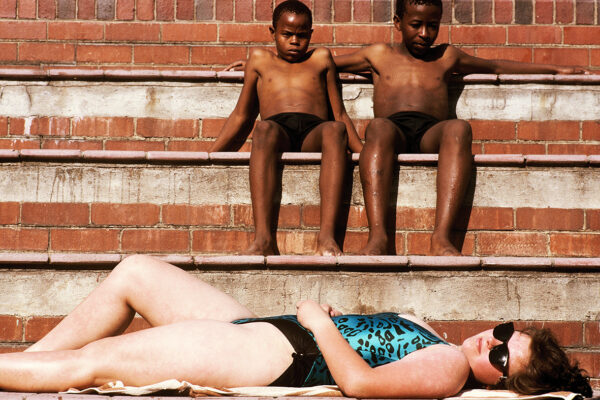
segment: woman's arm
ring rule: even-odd
[[[469,366],[463,354],[454,347],[442,344],[429,347],[412,353],[401,360],[373,368],[362,359],[341,335],[333,322],[319,305],[311,301],[303,301],[298,304],[298,318],[301,324],[312,332],[335,381],[346,396],[364,398],[435,398],[446,397],[457,393],[465,383],[469,373]]]

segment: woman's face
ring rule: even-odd
[[[492,365],[489,360],[489,353],[492,348],[502,343],[492,335],[494,330],[490,329],[468,338],[461,344],[461,349],[467,358],[472,371],[475,378],[480,382],[487,385],[492,385],[497,383],[502,375],[502,372]],[[531,342],[530,336],[519,331],[515,331],[508,342],[509,355],[508,372],[509,376],[526,368],[531,356],[530,346]]]

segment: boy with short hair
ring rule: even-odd
[[[278,162],[277,153],[289,151],[322,152],[321,171],[319,184],[321,196],[321,226],[317,241],[317,253],[323,255],[340,255],[341,251],[334,238],[336,221],[342,201],[343,181],[347,157],[347,147],[356,152],[360,151],[362,144],[346,111],[336,83],[336,71],[330,51],[324,47],[308,51],[312,30],[312,15],[310,9],[298,0],[288,0],[277,6],[273,14],[273,23],[270,31],[275,42],[277,54],[264,49],[253,50],[245,66],[244,83],[237,105],[222,129],[210,151],[226,151],[248,135],[258,113],[262,117],[254,129],[250,162],[250,186],[255,229],[255,240],[246,253],[268,255],[277,253],[276,240],[272,231]],[[336,121],[329,121],[329,111]]]
[[[450,233],[468,186],[472,170],[471,127],[465,120],[447,119],[449,111],[447,85],[451,73],[584,73],[584,69],[498,60],[486,60],[469,55],[451,45],[445,44],[432,47],[439,30],[442,13],[442,0],[397,0],[393,22],[396,29],[402,33],[402,43],[398,45],[374,44],[361,49],[354,53],[333,58],[338,70],[345,72],[372,72],[374,88],[374,118],[366,129],[366,141],[360,156],[359,166],[370,232],[367,245],[361,252],[365,254],[388,254],[390,242],[386,228],[393,172],[397,153],[408,152],[439,153],[438,164],[435,226],[430,243],[430,254],[435,255],[460,255],[459,250],[450,242]]]

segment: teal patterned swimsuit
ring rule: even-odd
[[[421,326],[394,313],[381,313],[370,315],[361,315],[351,314],[331,318],[344,338],[350,345],[372,368],[396,361],[417,350],[436,344],[449,344]],[[303,374],[302,386],[311,386],[335,383],[321,353],[315,344],[314,351],[310,350],[305,353],[299,353],[298,357],[310,356],[312,363],[308,372]],[[285,316],[238,320],[233,322],[238,324],[242,323],[263,321],[272,323],[277,320],[283,320],[294,323],[303,331],[293,332],[294,337],[297,333],[305,336],[306,332],[312,337],[311,333],[300,325],[295,315],[283,315]],[[282,330],[290,342],[298,352],[297,348],[289,334]],[[282,382],[276,381],[278,385],[283,386]]]

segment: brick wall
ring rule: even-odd
[[[273,7],[279,1],[269,0],[3,0],[0,5],[0,63],[24,65],[53,64],[70,65],[164,66],[216,68],[245,57],[250,46],[271,44],[268,28]],[[439,41],[454,43],[479,56],[527,61],[582,65],[592,68],[600,68],[600,2],[593,0],[444,0],[445,10]],[[401,39],[390,23],[393,12],[393,0],[305,0],[313,10],[315,23],[314,44],[329,46],[339,53],[376,41],[397,42]]]

